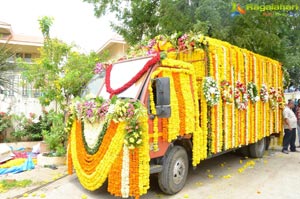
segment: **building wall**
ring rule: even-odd
[[[39,102],[38,97],[42,94],[37,90],[32,88],[32,86],[24,81],[19,70],[12,70],[10,71],[2,72],[1,76],[2,75],[6,76],[9,80],[11,84],[7,88],[1,87],[0,90],[0,112],[8,112],[14,114],[20,114],[22,113],[28,116],[31,113],[35,113],[39,115],[42,113],[42,108]],[[16,58],[21,58],[28,63],[32,63],[34,59],[40,56],[39,52],[39,48],[43,46],[43,38],[32,37],[25,35],[17,35],[12,32],[10,25],[2,22],[0,22],[0,46],[5,45],[14,52],[14,55],[7,60],[7,66],[16,66]]]

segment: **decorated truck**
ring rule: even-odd
[[[284,104],[283,93],[283,77],[280,63],[267,57],[262,56],[222,41],[204,36],[200,34],[191,33],[175,37],[159,36],[149,41],[148,45],[140,47],[138,51],[132,51],[131,58],[122,59],[111,64],[98,63],[95,72],[97,73],[85,90],[85,97],[76,98],[70,107],[70,115],[68,123],[70,130],[68,149],[68,166],[70,175],[74,170],[82,186],[89,190],[94,190],[100,187],[107,181],[108,191],[113,195],[125,198],[130,197],[138,198],[149,190],[149,178],[152,173],[158,175],[158,185],[165,194],[174,194],[178,192],[184,187],[190,166],[196,166],[203,160],[234,150],[240,149],[249,156],[255,158],[261,158],[268,145],[270,136],[282,132],[282,119],[281,115]]]

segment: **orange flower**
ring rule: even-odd
[[[118,128],[118,123],[116,123],[112,121],[111,122],[104,137],[101,145],[99,149],[96,153],[92,155],[88,154],[84,147],[82,131],[82,122],[77,120],[76,123],[77,123],[76,134],[76,140],[77,152],[78,156],[77,159],[79,160],[79,164],[82,165],[82,169],[84,170],[86,174],[90,174],[94,172],[99,163],[102,159],[105,154],[106,151],[110,144],[110,143],[116,132],[117,126]]]
[[[122,196],[121,189],[121,180],[122,178],[121,173],[123,161],[123,150],[120,151],[118,158],[117,156],[116,160],[112,166],[108,176],[108,192],[109,192],[114,195],[120,197]]]
[[[174,85],[176,93],[176,94],[178,101],[179,114],[180,130],[179,134],[182,136],[186,133],[185,131],[186,127],[185,120],[186,115],[185,114],[185,102],[183,96],[182,90],[180,82],[180,73],[174,73],[176,72],[172,73],[172,74],[174,81]]]

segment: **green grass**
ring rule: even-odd
[[[0,189],[7,190],[14,188],[23,188],[28,186],[32,184],[32,181],[28,179],[20,180],[19,181],[14,179],[4,179],[6,180],[1,180],[0,183]]]

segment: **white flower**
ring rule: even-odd
[[[111,104],[110,105],[108,110],[108,114],[110,114],[114,113],[115,107],[115,105]]]
[[[216,89],[212,87],[210,88],[209,89],[209,93],[215,93],[216,91]]]

